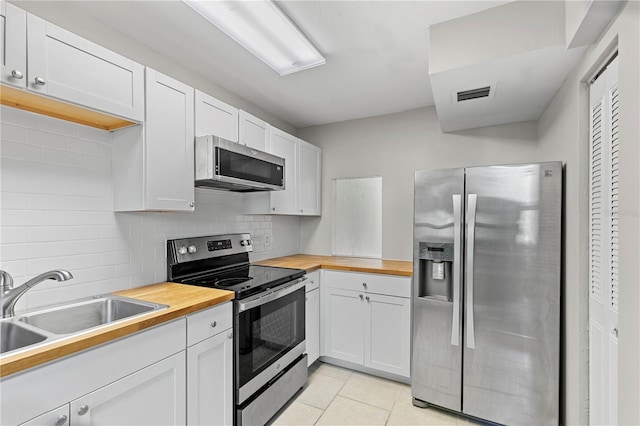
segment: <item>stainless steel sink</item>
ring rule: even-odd
[[[165,305],[157,304],[116,296],[102,296],[79,302],[58,306],[44,310],[18,316],[19,321],[54,334],[64,335],[83,331],[134,317],[146,313],[159,310],[168,307]]]
[[[4,357],[11,352],[26,350],[76,335],[86,331],[92,330],[156,311],[167,308],[167,305],[152,303],[124,297],[111,295],[104,295],[76,301],[39,310],[8,318],[0,319],[0,356]]]
[[[35,332],[29,329],[23,327],[13,322],[4,321],[0,323],[0,353],[12,351],[44,341],[48,337],[46,336]]]

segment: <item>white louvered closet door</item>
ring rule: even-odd
[[[590,425],[617,425],[618,385],[618,238],[618,196],[619,192],[618,151],[618,60],[614,59],[590,87],[590,177],[589,200],[590,205],[589,230],[589,283],[590,287],[589,308],[589,373]]]

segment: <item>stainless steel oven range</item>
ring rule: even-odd
[[[234,380],[236,412],[235,425],[263,425],[306,383],[308,370],[305,349],[305,270],[253,265],[249,264],[249,253],[253,250],[250,234],[231,234],[167,240],[167,259],[168,279],[173,282],[234,291]]]

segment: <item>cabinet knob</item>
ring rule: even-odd
[[[303,209],[300,209],[300,213],[303,213]]]
[[[35,79],[34,80],[36,85],[43,86],[46,84],[45,80],[39,77],[35,77]]]
[[[54,424],[56,426],[63,426],[67,421],[67,415],[61,415],[59,416],[58,416]]]
[[[366,296],[366,297],[367,302],[371,301],[370,300],[369,296]]]
[[[362,283],[363,287],[366,289],[367,288],[367,284],[366,283]]]
[[[88,412],[89,408],[89,406],[87,405],[82,405],[78,410],[78,415],[83,416],[81,415],[85,415]]]
[[[277,209],[274,207],[273,206],[271,210],[274,211]]]
[[[227,339],[232,339],[233,337],[233,332],[229,332],[227,337],[229,338]]]
[[[215,321],[214,320],[211,324],[211,327],[214,328],[217,326],[217,322]]]
[[[195,204],[194,202],[190,202],[189,205],[190,208],[193,208]]]
[[[363,299],[363,295],[361,294],[360,293],[359,297],[362,301]]]
[[[17,70],[12,70],[11,73],[12,77],[16,79],[22,79],[24,77],[23,73]]]

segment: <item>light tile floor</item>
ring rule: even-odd
[[[309,380],[307,385],[280,414],[271,424],[276,426],[331,425],[338,426],[357,425],[471,425],[476,424],[464,418],[433,408],[422,409],[412,406],[411,386],[322,363],[317,362],[309,368]]]

